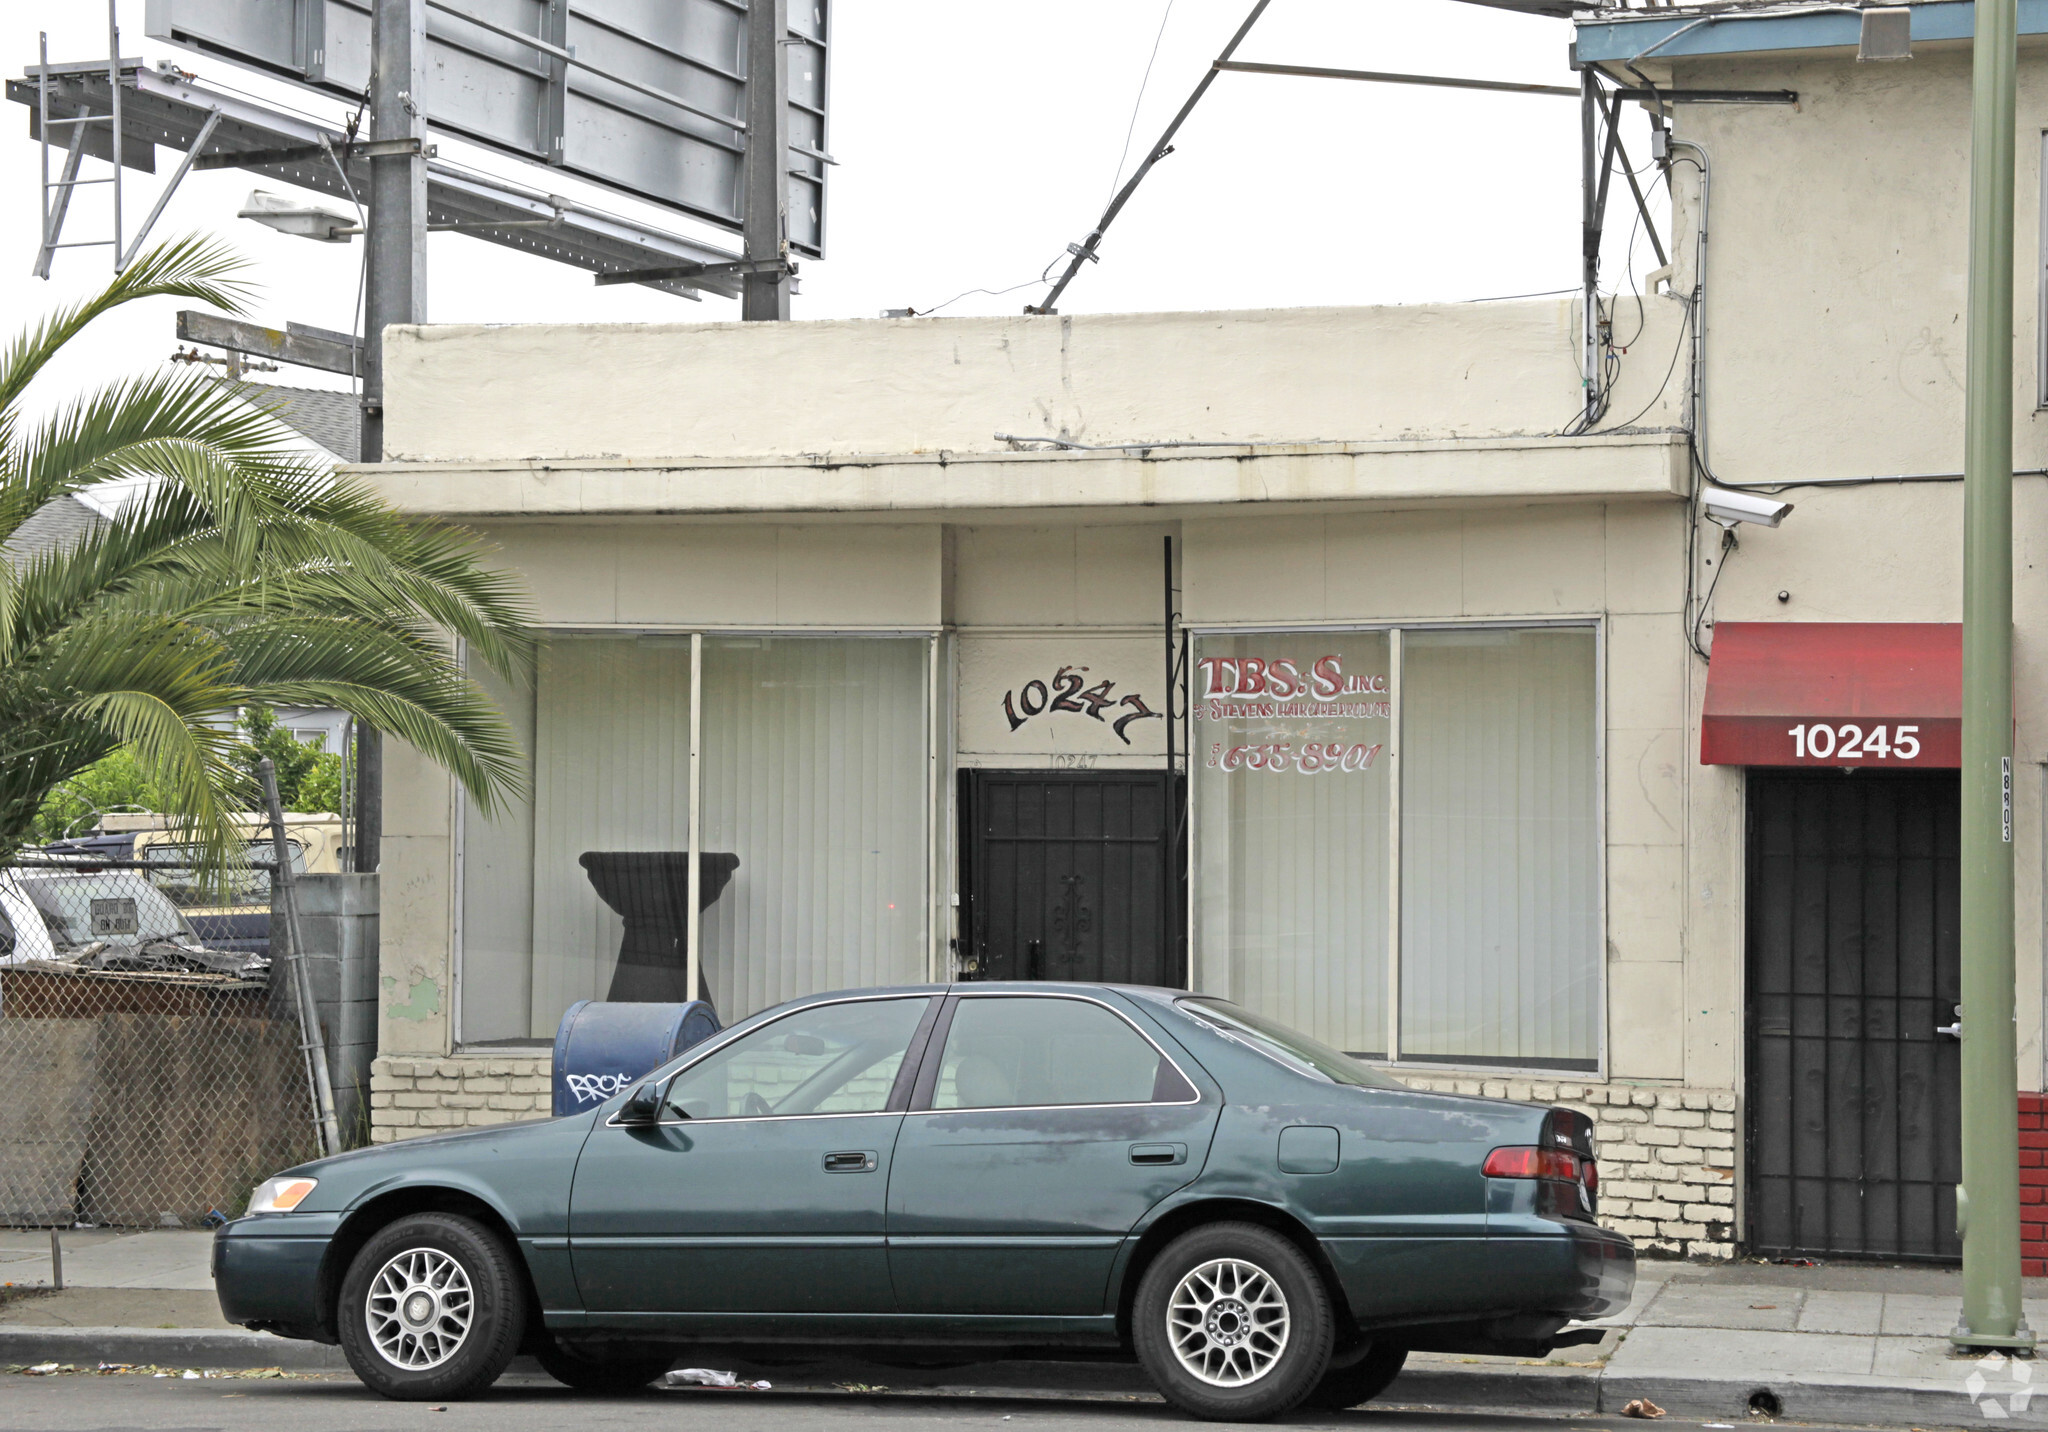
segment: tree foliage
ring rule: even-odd
[[[241,735],[220,720],[223,713],[270,705],[335,706],[407,742],[451,771],[487,811],[520,792],[520,755],[508,724],[451,653],[458,639],[473,658],[517,681],[530,673],[535,634],[523,596],[471,533],[400,514],[362,482],[302,457],[285,428],[241,394],[203,375],[159,373],[112,380],[32,421],[21,404],[32,379],[96,317],[137,299],[172,296],[238,312],[247,290],[239,261],[214,241],[186,237],[146,252],[100,294],[54,313],[0,350],[0,543],[49,501],[111,482],[141,483],[110,520],[68,545],[0,566],[0,861],[34,838],[39,814],[58,788],[124,750],[162,809],[181,816],[216,863],[231,860],[236,841],[226,816],[260,806]]]

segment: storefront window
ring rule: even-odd
[[[1346,1051],[1382,1058],[1386,1051],[1389,934],[1389,635],[1383,631],[1346,633],[1242,634],[1201,638],[1196,642],[1190,737],[1195,777],[1197,987],[1264,1013]]]
[[[1406,632],[1403,641],[1401,793],[1402,860],[1400,1053],[1404,1060],[1591,1070],[1597,1068],[1600,959],[1594,637],[1587,628]]]
[[[1594,630],[1581,626],[1217,634],[1195,639],[1193,685],[1195,988],[1225,997],[1355,1055],[1427,1064],[1597,1069],[1601,1010]]]
[[[702,987],[727,1023],[796,995],[841,987],[919,981],[926,971],[927,642],[920,638],[709,637],[702,638],[698,769]],[[461,845],[461,1042],[551,1039],[565,1009],[579,999],[687,999],[692,639],[688,634],[555,635],[545,648],[532,693],[501,690],[489,681],[532,759],[533,801],[488,819],[469,805]]]
[[[925,977],[926,642],[889,639],[734,638],[706,636],[703,659],[703,850],[738,856],[730,887],[704,911],[704,973],[720,1016],[735,1020],[795,996],[826,990],[921,982]]]

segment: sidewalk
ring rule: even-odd
[[[1786,1420],[1920,1428],[1981,1426],[1990,1421],[2048,1432],[2048,1356],[2040,1362],[2038,1403],[2034,1363],[1952,1357],[1946,1338],[1960,1305],[1961,1277],[1954,1269],[1844,1264],[1802,1268],[1745,1263],[1718,1266],[1644,1261],[1631,1308],[1603,1324],[1613,1331],[1600,1345],[1564,1349],[1543,1362],[1417,1354],[1384,1402],[1493,1409],[1618,1414],[1631,1399],[1648,1398],[1676,1417],[1736,1423],[1766,1416]],[[74,1229],[63,1234],[66,1291],[0,1300],[0,1367],[52,1360],[331,1370],[344,1367],[335,1349],[233,1329],[220,1320],[207,1269],[208,1233],[175,1231],[129,1233]],[[1012,1363],[922,1372],[847,1366],[761,1369],[782,1388],[864,1381],[900,1391],[1065,1395],[1150,1392],[1135,1367]],[[0,1283],[49,1285],[47,1233],[0,1232]],[[2048,1331],[2048,1280],[2027,1280],[2027,1317],[2036,1330]]]

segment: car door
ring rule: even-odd
[[[572,1186],[569,1237],[578,1290],[590,1313],[886,1313],[894,1309],[884,1239],[891,1160],[921,1044],[940,1002],[932,995],[843,1000],[805,1006],[715,1048],[674,1075],[664,1094],[662,1119],[655,1126],[598,1125],[583,1148]]]
[[[1149,1208],[1196,1176],[1205,1158],[1221,1105],[1203,1096],[1175,1060],[1127,1015],[1106,1000],[1070,994],[989,993],[955,996],[935,1033],[897,1144],[889,1197],[889,1256],[899,1307],[908,1314],[1090,1316],[1102,1315],[1110,1268],[1123,1239]]]

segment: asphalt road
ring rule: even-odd
[[[1199,1428],[1153,1398],[1124,1394],[1019,1397],[996,1395],[899,1395],[882,1392],[775,1392],[653,1391],[630,1397],[594,1397],[570,1392],[542,1378],[507,1378],[485,1398],[445,1406],[381,1401],[347,1375],[315,1375],[276,1380],[158,1378],[134,1374],[30,1377],[0,1373],[0,1426],[12,1432],[406,1432],[553,1432],[572,1425],[581,1432],[646,1427],[679,1432],[913,1432],[940,1427],[974,1427],[996,1432],[1117,1432],[1127,1429]],[[1370,1408],[1339,1414],[1297,1414],[1273,1426],[1411,1432],[1618,1432],[1641,1425],[1610,1417],[1476,1414],[1432,1409]],[[1705,1424],[1666,1419],[1659,1432],[1695,1432]]]

